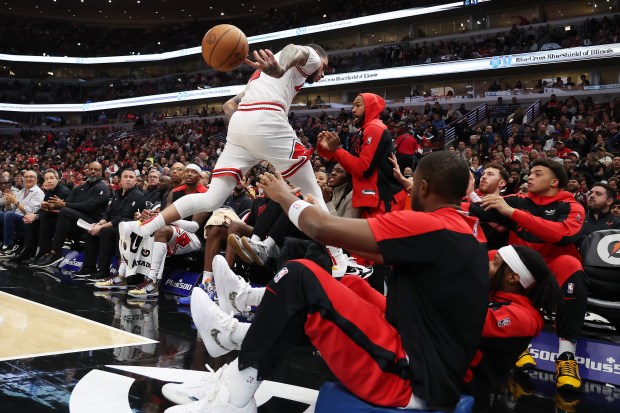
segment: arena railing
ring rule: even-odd
[[[444,134],[444,146],[449,144],[453,142],[457,138],[456,133],[456,125],[460,123],[467,122],[468,126],[472,127],[487,118],[487,113],[488,109],[487,104],[483,104],[470,111],[463,117],[452,122],[446,126]]]

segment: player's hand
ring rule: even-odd
[[[407,189],[411,187],[411,183],[409,179],[404,176],[401,172],[395,154],[392,153],[389,157],[388,159],[392,165],[393,167],[392,171],[393,175],[402,186]]]
[[[483,198],[483,202],[479,205],[485,210],[494,209],[501,214],[505,216],[510,218],[514,212],[514,208],[510,207],[501,196],[497,195],[488,195]]]
[[[248,59],[245,60],[245,63],[256,69],[261,71],[270,76],[277,78],[281,78],[285,71],[280,65],[277,59],[272,52],[268,49],[261,49],[257,51],[253,51],[253,56],[256,61],[254,62]]]
[[[258,187],[262,189],[270,198],[276,202],[280,203],[286,198],[291,196],[290,187],[282,177],[279,171],[275,171],[275,175],[271,173],[267,172],[259,176]]]
[[[340,137],[334,132],[326,131],[321,131],[318,136],[318,141],[321,146],[326,150],[332,152],[336,151],[341,145]]]

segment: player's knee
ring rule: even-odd
[[[164,242],[168,241],[171,237],[173,232],[171,227],[169,226],[164,226],[153,233],[154,240],[158,242]]]

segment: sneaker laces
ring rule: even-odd
[[[567,360],[569,361],[560,361],[558,365],[559,375],[562,376],[578,377],[578,369],[576,361],[572,360]]]
[[[213,385],[219,380],[222,375],[224,370],[228,367],[228,364],[224,364],[221,368],[216,371],[209,365],[205,363],[205,366],[209,372],[203,375],[203,377],[193,382],[184,383],[185,388],[188,390],[192,390],[196,391],[201,395],[200,400],[206,400],[210,403],[214,401],[220,388],[220,386]]]

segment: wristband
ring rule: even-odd
[[[288,216],[290,220],[296,227],[300,229],[299,226],[299,218],[302,211],[308,207],[313,205],[303,200],[297,200],[291,205],[288,211]]]

